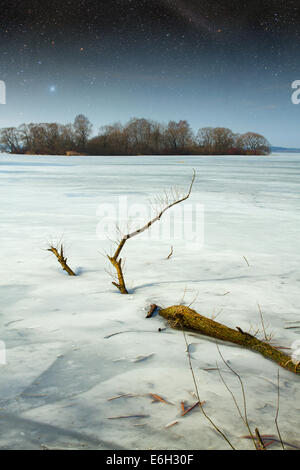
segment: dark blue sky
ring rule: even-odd
[[[27,0],[6,2],[0,22],[0,80],[5,80],[7,87],[7,105],[0,105],[0,128],[26,122],[71,122],[78,113],[85,113],[94,124],[96,132],[101,125],[117,121],[125,121],[134,116],[150,118],[161,121],[187,119],[195,130],[205,126],[227,126],[236,132],[255,131],[264,134],[273,145],[300,147],[300,107],[291,103],[291,83],[300,78],[299,2],[289,1],[230,1],[216,2],[184,0],[136,1],[125,0],[93,2],[89,1],[41,2]]]

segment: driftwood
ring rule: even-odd
[[[276,348],[267,343],[262,341],[251,335],[242,331],[242,329],[237,327],[237,331],[199,314],[195,311],[185,306],[173,306],[168,308],[159,310],[159,314],[169,322],[171,327],[195,331],[206,336],[214,338],[219,340],[226,341],[239,345],[257,352],[269,359],[276,362],[282,367],[294,373],[300,374],[300,369],[298,365],[294,364],[291,357],[286,355]]]

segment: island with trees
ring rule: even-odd
[[[23,124],[18,127],[8,127],[0,130],[0,143],[2,150],[14,154],[43,155],[102,155],[115,156],[122,155],[126,156],[135,155],[268,155],[271,151],[270,144],[264,136],[254,132],[238,134],[227,128],[219,127],[209,127],[201,128],[195,134],[187,120],[174,121],[164,124],[152,120],[141,118],[132,118],[124,125],[118,122],[110,125],[101,126],[97,136],[92,136],[93,126],[87,117],[81,114],[75,118],[73,123],[64,124],[54,123],[37,123]]]

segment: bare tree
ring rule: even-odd
[[[164,142],[163,127],[161,124],[151,120],[136,118],[132,118],[126,125],[124,128],[124,134],[126,134],[127,140],[129,146],[129,150],[131,154],[148,154],[159,153],[162,151]]]
[[[80,115],[77,115],[74,121],[74,129],[77,142],[77,143],[79,150],[85,150],[88,139],[91,135],[93,126],[87,117],[82,114],[78,114]]]
[[[198,144],[202,150],[201,153],[213,154],[220,155],[225,155],[231,153],[235,143],[235,135],[230,129],[226,128],[219,127],[215,128],[207,127],[198,130],[197,137]]]
[[[189,124],[186,120],[182,120],[178,122],[170,121],[165,131],[165,140],[167,148],[170,153],[178,154],[179,153],[183,154],[187,152],[189,147],[193,145],[193,133],[191,128]]]
[[[219,127],[214,129],[213,134],[214,144],[213,142],[214,149],[214,153],[218,155],[223,155],[229,153],[232,149],[234,145],[234,135],[232,131],[230,129],[224,128]]]
[[[5,128],[1,130],[0,137],[0,143],[3,145],[4,149],[11,153],[20,153],[22,152],[20,136],[18,129],[14,127],[8,127],[10,128]]]
[[[99,136],[92,140],[98,143],[104,152],[109,155],[128,155],[128,140],[127,129],[119,122],[113,124],[104,126],[100,128],[100,132]]]
[[[251,132],[247,133],[239,136],[237,143],[237,147],[243,150],[243,152],[247,154],[258,155],[266,155],[270,153],[270,144],[265,137],[259,134]]]
[[[209,154],[213,153],[214,145],[213,128],[211,127],[200,128],[196,136],[196,139],[198,144],[201,149],[201,153],[210,155]]]
[[[21,124],[18,129],[21,142],[22,144],[24,154],[25,153],[31,149],[32,145],[31,138],[31,134],[30,130],[31,124]]]

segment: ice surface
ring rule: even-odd
[[[229,448],[196,408],[182,419],[180,415],[180,402],[195,404],[194,389],[182,332],[168,329],[160,317],[144,319],[150,303],[168,307],[181,301],[207,316],[218,315],[217,320],[230,326],[253,331],[260,326],[259,303],[268,333],[273,332],[273,344],[290,348],[299,338],[300,329],[285,329],[300,323],[299,304],[299,211],[300,155],[260,157],[64,157],[13,156],[0,154],[0,224],[1,228],[0,299],[1,341],[6,343],[7,365],[0,365],[0,449],[40,448],[157,449],[214,449]],[[180,240],[152,240],[143,235],[129,241],[124,251],[127,263],[126,278],[130,295],[122,296],[117,292],[105,270],[109,267],[102,254],[111,248],[111,241],[97,239],[99,205],[117,203],[120,196],[128,196],[129,203],[145,203],[173,184],[187,189],[193,168],[197,170],[197,180],[189,204],[203,204],[205,216],[205,243],[203,247]],[[251,448],[251,443],[239,437],[248,434],[218,373],[215,369],[217,361],[224,377],[242,406],[242,397],[238,382],[221,361],[215,342],[204,337],[188,333],[187,338],[201,398],[208,414],[226,434],[237,448]],[[277,403],[277,365],[252,352],[223,343],[220,347],[224,357],[242,377],[246,391],[249,420],[253,428],[257,426],[262,434],[276,434],[275,419]],[[300,441],[300,377],[280,369],[281,397],[279,422],[284,441]],[[70,265],[80,275],[72,279],[65,275],[52,254],[46,251],[48,241],[57,242],[62,238],[65,244]],[[151,393],[160,395],[171,404],[152,401]],[[171,244],[175,247],[173,256],[167,261]],[[172,421],[179,421],[175,426],[165,428]],[[136,415],[142,417],[108,419]],[[119,399],[107,400],[125,394]]]

